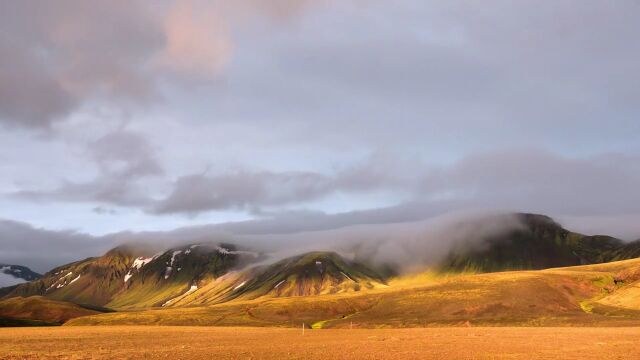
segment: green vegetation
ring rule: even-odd
[[[481,243],[454,249],[441,264],[439,268],[444,271],[493,272],[511,270],[521,270],[540,269],[591,264],[634,258],[640,256],[640,242],[625,244],[620,240],[609,236],[587,236],[566,230],[547,216],[528,214],[518,214],[520,219],[524,226],[507,233],[485,238]]]

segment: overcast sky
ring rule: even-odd
[[[101,1],[61,0],[53,2],[0,0],[0,220],[0,261],[20,262],[25,250],[54,249],[59,253],[84,254],[106,246],[99,236],[118,232],[167,231],[178,228],[221,223],[228,231],[272,233],[331,229],[347,225],[415,221],[454,211],[489,210],[538,212],[551,215],[577,230],[612,234],[629,239],[640,238],[640,40],[640,4],[636,1],[472,1],[378,0]],[[26,249],[19,246],[32,231],[40,234]]]

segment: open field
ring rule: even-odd
[[[371,359],[539,359],[631,359],[640,357],[640,349],[637,345],[640,334],[640,328],[471,328],[347,329],[306,330],[303,336],[300,329],[262,328],[170,327],[139,326],[99,327],[14,328],[0,329],[0,359],[194,359],[352,359],[356,358]]]

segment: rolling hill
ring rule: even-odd
[[[83,307],[79,305],[67,302],[58,301],[38,296],[27,297],[29,298],[16,297],[0,301],[0,324],[4,322],[6,326],[60,325],[71,319],[78,317],[98,314],[107,310],[98,311],[98,309]]]
[[[5,287],[13,286],[22,283],[35,280],[40,278],[43,276],[35,272],[28,268],[28,267],[17,265],[0,264],[0,288]]]

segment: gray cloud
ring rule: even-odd
[[[638,206],[640,111],[640,84],[639,5],[633,1],[488,1],[341,1],[315,2],[285,0],[255,1],[88,2],[67,0],[44,4],[28,0],[0,4],[0,126],[0,183],[6,196],[0,207],[0,216],[58,228],[79,217],[86,232],[162,228],[251,217],[252,221],[220,224],[218,229],[245,235],[323,230],[353,225],[419,220],[456,210],[514,210],[539,212],[568,219],[590,230],[636,237]],[[114,132],[110,121],[96,114],[127,114],[127,127]],[[33,129],[54,128],[56,139],[33,136]]]
[[[275,20],[285,19],[298,13],[308,2],[282,0],[233,2],[186,0],[148,3],[143,1],[102,1],[91,3],[75,0],[65,0],[49,3],[27,0],[18,2],[2,1],[0,15],[0,51],[3,55],[0,64],[0,121],[10,127],[47,128],[54,122],[63,120],[78,108],[90,102],[101,101],[124,107],[149,104],[162,96],[162,81],[176,83],[209,80],[217,76],[228,61],[233,50],[232,27],[251,16],[265,16]]]
[[[152,202],[146,189],[138,182],[146,178],[163,174],[163,169],[156,158],[156,154],[143,136],[137,133],[123,129],[119,129],[114,132],[109,133],[88,144],[87,152],[98,168],[98,175],[92,180],[85,182],[64,181],[59,187],[51,190],[24,190],[16,192],[12,196],[34,201],[87,202],[95,202],[123,206],[143,206]]]
[[[280,205],[314,199],[324,195],[329,189],[329,179],[320,174],[299,172],[283,173],[261,172],[263,173],[242,173],[228,174],[219,176],[193,175],[182,177],[176,181],[174,189],[168,197],[157,204],[154,210],[157,214],[178,212],[195,213],[209,210],[237,208],[241,209],[255,207],[263,205]]]
[[[405,268],[429,265],[441,258],[456,244],[466,243],[519,226],[515,218],[495,213],[456,213],[417,222],[380,224],[363,226],[351,226],[338,229],[282,235],[256,234],[250,236],[226,232],[217,227],[188,227],[165,232],[123,232],[97,237],[72,231],[54,231],[36,228],[24,223],[5,220],[0,220],[0,244],[4,246],[0,252],[0,262],[28,265],[37,271],[43,272],[65,263],[92,256],[99,256],[114,246],[126,243],[149,246],[155,251],[180,244],[190,243],[230,241],[269,254],[272,260],[302,252],[318,250],[326,251],[335,250],[345,255],[380,264],[385,263]]]
[[[88,257],[99,256],[115,244],[107,239],[98,238],[71,230],[55,231],[37,228],[25,223],[0,219],[0,261],[4,263],[26,265],[39,272],[44,272],[56,266]]]
[[[0,92],[3,96],[0,105],[0,119],[9,125],[33,127],[47,127],[54,121],[63,119],[86,100],[103,97],[122,100],[133,99],[140,100],[150,97],[153,91],[149,72],[144,68],[149,56],[162,44],[162,34],[155,30],[157,27],[148,7],[141,2],[99,2],[94,4],[73,0],[49,3],[28,0],[19,2],[3,2],[0,14],[0,50],[4,58],[0,81]]]
[[[113,209],[104,207],[102,206],[97,206],[92,209],[93,212],[102,215],[116,215],[117,213],[117,211]]]
[[[135,178],[153,175],[159,175],[163,173],[163,169],[159,163],[151,146],[141,134],[123,129],[118,129],[117,131],[109,133],[101,137],[89,145],[89,150],[103,174],[109,174],[120,177]]]
[[[198,174],[181,177],[177,179],[170,194],[155,205],[152,211],[159,214],[176,213],[194,214],[211,210],[238,209],[249,210],[257,214],[264,213],[264,208],[299,204],[323,198],[339,192],[348,193],[369,193],[379,191],[392,191],[407,187],[413,180],[413,174],[406,176],[407,172],[398,168],[406,165],[403,160],[389,155],[377,153],[370,157],[365,161],[343,168],[336,169],[334,174],[324,174],[319,172],[301,171],[278,172],[266,171],[243,171],[224,173],[217,175]]]
[[[385,169],[374,162],[340,171],[333,175],[299,172],[282,173],[262,172],[242,172],[211,176],[203,174],[189,176],[178,179],[170,195],[155,206],[156,213],[193,213],[224,209],[259,209],[263,207],[297,204],[325,197],[337,192],[370,194],[379,191],[403,190],[412,201],[439,213],[463,208],[504,209],[517,209],[563,215],[590,215],[640,212],[640,196],[635,190],[635,186],[640,180],[640,157],[621,154],[612,154],[575,158],[570,158],[537,149],[510,149],[471,155],[451,165],[443,166],[429,166],[419,162],[389,169],[384,173],[378,170]],[[303,217],[313,216],[312,212],[296,213]],[[396,171],[403,175],[392,175]]]
[[[422,189],[429,196],[472,206],[526,209],[554,214],[577,215],[592,215],[634,213],[640,212],[640,194],[635,189],[640,177],[640,157],[621,154],[611,154],[580,158],[570,158],[539,150],[529,150],[509,150],[472,155],[451,166],[439,169],[426,178]]]
[[[637,3],[614,4],[594,1],[522,2],[515,4],[501,1],[479,4],[467,1],[437,2],[400,1],[392,5],[374,0],[361,7],[345,2],[302,19],[296,32],[274,35],[268,32],[245,49],[239,48],[237,63],[231,63],[225,75],[225,86],[204,108],[216,117],[243,120],[268,132],[270,128],[259,126],[266,116],[288,143],[296,144],[309,142],[322,144],[407,147],[413,150],[417,147],[442,156],[457,156],[479,148],[525,145],[561,148],[565,151],[586,151],[630,143],[624,132],[637,134],[640,130],[633,114],[637,114],[638,93],[633,88],[638,79],[632,64],[640,58],[640,51],[634,35],[640,28],[632,18],[638,11]],[[602,126],[604,118],[610,126]]]

